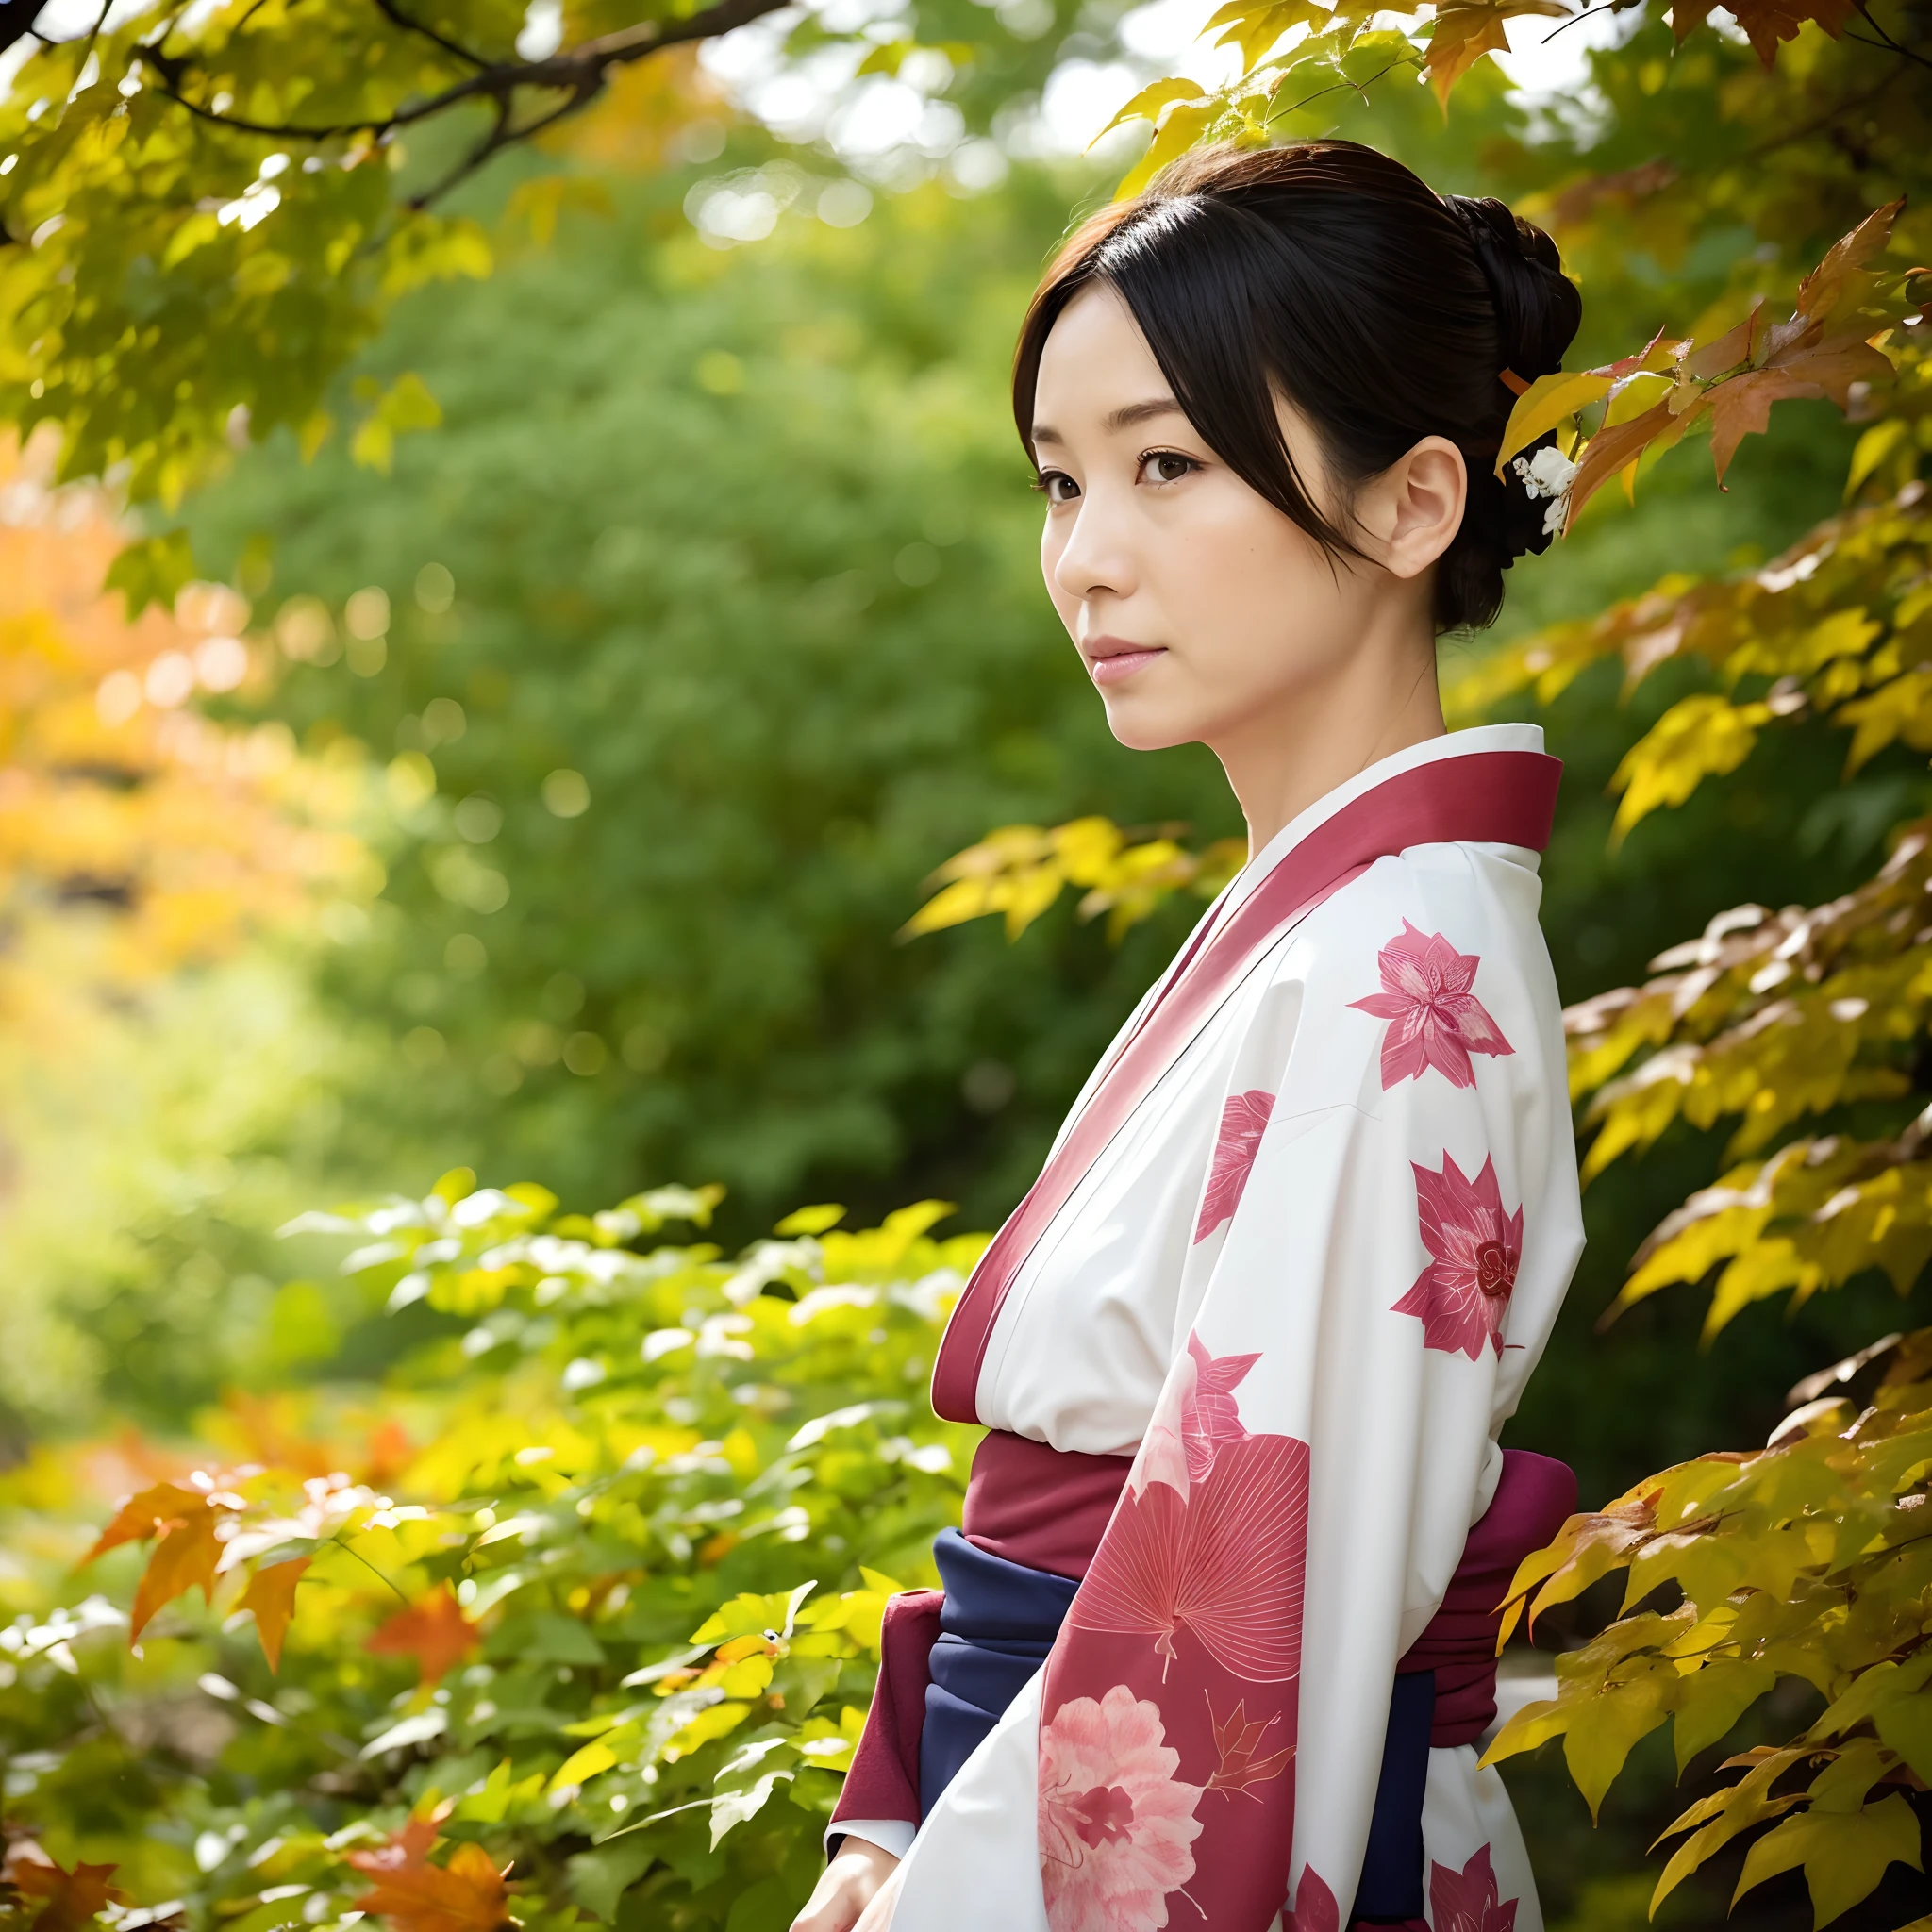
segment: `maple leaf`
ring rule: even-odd
[[[137,1587],[129,1621],[129,1644],[138,1641],[144,1627],[158,1610],[191,1589],[199,1586],[206,1600],[210,1600],[222,1546],[217,1535],[218,1513],[205,1506],[194,1514],[166,1526]]]
[[[374,1654],[411,1656],[417,1660],[423,1684],[436,1683],[479,1641],[477,1629],[464,1616],[446,1582],[408,1607],[392,1616],[366,1640],[365,1647]]]
[[[277,1672],[287,1628],[292,1617],[295,1587],[309,1565],[308,1557],[287,1560],[257,1569],[236,1607],[254,1611],[259,1642],[272,1672]]]
[[[1654,444],[1661,448],[1674,442],[1688,425],[1689,414],[1674,414],[1667,399],[1627,422],[1599,431],[1585,446],[1570,491],[1565,529],[1571,527],[1590,497],[1615,475],[1633,467],[1645,451]]]
[[[232,1505],[201,1491],[163,1481],[125,1500],[83,1560],[89,1562],[124,1542],[159,1539],[141,1579],[130,1612],[129,1641],[135,1643],[154,1615],[168,1603],[196,1586],[209,1598],[222,1550],[218,1528],[223,1519],[235,1513]]]
[[[1713,460],[1720,484],[1744,435],[1767,430],[1772,405],[1782,400],[1831,398],[1842,409],[1848,406],[1850,385],[1856,382],[1889,379],[1894,373],[1890,359],[1855,331],[1774,349],[1764,365],[1716,386],[1708,394]]]
[[[163,1481],[126,1499],[82,1560],[82,1568],[114,1547],[129,1541],[144,1541],[156,1535],[164,1524],[188,1517],[192,1511],[208,1507],[208,1498],[204,1492]]]
[[[1262,1722],[1249,1722],[1245,1714],[1245,1700],[1239,1701],[1225,1721],[1214,1717],[1210,1699],[1209,1714],[1219,1762],[1208,1784],[1208,1790],[1233,1790],[1248,1796],[1250,1786],[1272,1780],[1282,1774],[1296,1753],[1293,1742],[1264,1757],[1255,1757],[1267,1732],[1279,1720],[1278,1713]]]
[[[375,1875],[422,1867],[431,1847],[437,1842],[440,1824],[454,1807],[448,1800],[434,1807],[413,1811],[401,1828],[375,1849],[351,1851],[345,1857],[353,1868]]]
[[[1434,29],[1424,64],[1446,116],[1449,92],[1484,53],[1509,51],[1503,23],[1511,18],[1526,15],[1567,17],[1571,9],[1559,0],[1443,0],[1436,8]]]
[[[1727,0],[1727,8],[1747,36],[1764,69],[1774,66],[1778,42],[1795,39],[1806,23],[1814,22],[1832,39],[1839,38],[1846,20],[1855,9],[1855,0]]]
[[[481,1845],[468,1841],[458,1846],[445,1866],[439,1867],[418,1858],[375,1868],[370,1861],[381,1854],[351,1855],[351,1862],[376,1874],[375,1888],[355,1902],[357,1909],[383,1917],[402,1932],[495,1932],[513,1924],[508,1909],[507,1870],[500,1873]]]
[[[1838,242],[1800,285],[1796,302],[1796,314],[1828,325],[1863,301],[1881,278],[1864,266],[1889,243],[1895,220],[1906,205],[1903,195],[1874,210]]]
[[[108,1881],[118,1866],[111,1863],[93,1865],[79,1863],[70,1872],[56,1863],[18,1858],[8,1861],[8,1878],[20,1892],[48,1901],[33,1921],[32,1932],[77,1932],[92,1923],[108,1903],[122,1896]]]

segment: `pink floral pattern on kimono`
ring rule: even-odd
[[[1159,1708],[1119,1684],[1098,1701],[1087,1696],[1062,1704],[1041,1732],[1039,1819],[1045,1907],[1052,1932],[1155,1932],[1168,1924],[1167,1895],[1183,1888],[1194,1874],[1193,1842],[1204,1827],[1194,1815],[1205,1788],[1177,1780],[1179,1754],[1167,1745]]]
[[[1179,1630],[1186,1625],[1224,1669],[1250,1683],[1283,1682],[1298,1674],[1309,1474],[1307,1445],[1287,1435],[1250,1434],[1241,1421],[1233,1391],[1259,1356],[1212,1357],[1192,1334],[1186,1354],[1172,1372],[1124,1494],[1067,1618],[1070,1628],[1152,1637],[1166,1677]]]
[[[1524,1218],[1520,1207],[1513,1215],[1505,1211],[1492,1158],[1489,1158],[1472,1182],[1445,1152],[1440,1174],[1412,1162],[1418,1195],[1420,1238],[1432,1259],[1411,1289],[1393,1307],[1393,1313],[1417,1315],[1424,1324],[1424,1347],[1478,1358],[1486,1342],[1501,1356],[1501,1336],[1521,1257]]]
[[[1471,991],[1480,956],[1459,954],[1441,934],[1425,935],[1405,919],[1402,932],[1379,952],[1377,962],[1383,991],[1350,1006],[1391,1023],[1381,1048],[1381,1081],[1385,1091],[1407,1076],[1419,1078],[1433,1065],[1459,1089],[1475,1084],[1471,1055],[1507,1056],[1513,1052],[1499,1027]]]
[[[1247,1932],[1274,1924],[1284,1903],[1293,1823],[1293,1784],[1309,1482],[1308,1444],[1287,1435],[1248,1431],[1234,1393],[1259,1356],[1215,1357],[1193,1336],[1162,1391],[1159,1433],[1151,1430],[1048,1661],[1042,1701],[1040,1805],[1042,1877],[1052,1932],[1116,1932],[1116,1928],[1205,1924]],[[1111,1756],[1063,1773],[1050,1739],[1076,1713],[1076,1736],[1090,1737],[1108,1712],[1133,1713],[1174,1761],[1165,1774],[1189,1800],[1188,1876],[1161,1876],[1151,1856],[1135,1868],[1151,1890],[1123,1905],[1083,1862],[1089,1836],[1127,1829],[1128,1807],[1140,1805]]]
[[[1195,1243],[1201,1242],[1235,1215],[1244,1190],[1272,1111],[1275,1095],[1261,1090],[1252,1090],[1230,1097],[1224,1105],[1194,1239]]]
[[[1190,1334],[1186,1355],[1175,1364],[1162,1391],[1128,1482],[1138,1497],[1151,1481],[1163,1482],[1186,1498],[1192,1486],[1206,1480],[1220,1447],[1245,1439],[1233,1391],[1259,1357],[1258,1353],[1212,1358],[1195,1334]]]
[[[1498,1881],[1491,1865],[1490,1845],[1485,1844],[1471,1858],[1460,1873],[1432,1860],[1430,1877],[1430,1899],[1433,1932],[1514,1932],[1518,1900],[1500,1901]]]

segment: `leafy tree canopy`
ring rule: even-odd
[[[526,8],[524,0],[301,0],[191,6],[173,0],[98,15],[62,35],[69,9],[5,0],[0,42],[30,49],[0,96],[0,422],[59,425],[63,476],[113,473],[134,500],[174,505],[238,443],[287,427],[311,449],[330,435],[329,384],[408,290],[491,272],[496,250],[476,218],[447,207],[449,192],[494,158],[606,99],[638,148],[670,133],[706,100],[680,51],[778,11],[781,0],[726,0],[697,9],[600,0]],[[1077,10],[1094,51],[1107,47],[1112,8],[1042,0],[1002,13],[966,0],[918,0],[876,21],[870,8],[799,14],[783,36],[791,56],[854,75],[900,72],[950,101],[958,126],[984,125],[999,105],[1039,89]],[[438,401],[408,372],[356,402],[358,456],[381,468],[395,434],[435,424]],[[129,565],[130,591],[174,594],[189,566],[180,551],[154,553],[145,577]],[[531,189],[523,207],[541,229],[554,223],[561,183]]]

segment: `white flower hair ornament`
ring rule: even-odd
[[[1516,457],[1509,466],[1521,483],[1524,492],[1534,501],[1548,499],[1542,521],[1542,531],[1549,539],[1560,534],[1567,513],[1571,490],[1580,467],[1561,452],[1553,439],[1532,447],[1532,452]]]

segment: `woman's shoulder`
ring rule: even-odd
[[[1492,963],[1499,973],[1542,978],[1547,970],[1547,951],[1537,918],[1541,892],[1533,853],[1513,846],[1441,843],[1417,846],[1378,859],[1340,887],[1275,942],[1271,962],[1271,980],[1322,993],[1344,991],[1356,979],[1414,956],[1435,961],[1429,971],[1449,971],[1448,956]]]

